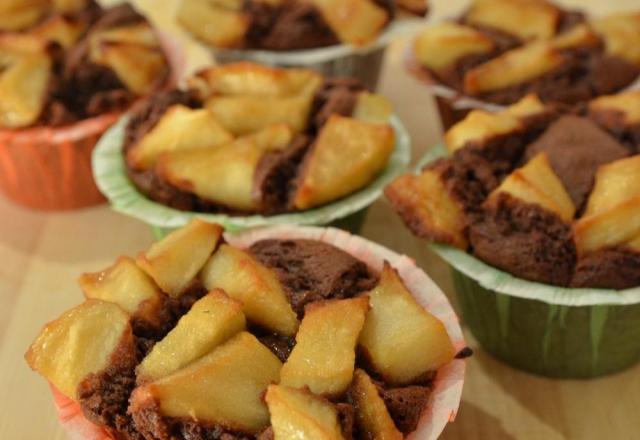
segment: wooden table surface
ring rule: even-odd
[[[150,229],[140,222],[114,213],[106,206],[66,213],[48,214],[21,209],[0,196],[0,391],[0,440],[38,440],[66,438],[58,424],[48,387],[43,379],[29,370],[22,356],[44,323],[55,318],[64,310],[80,302],[83,297],[76,283],[79,273],[103,269],[121,254],[134,255],[153,241]],[[469,361],[463,399],[457,420],[447,428],[441,438],[450,439],[630,439],[640,437],[640,366],[610,377],[589,381],[562,381],[533,376],[506,366],[479,349],[471,336],[467,335],[469,343],[477,352]],[[440,140],[441,131],[435,107],[428,92],[402,70],[403,42],[398,42],[390,48],[380,88],[393,102],[413,137],[415,157]],[[408,233],[384,201],[377,201],[369,212],[362,235],[416,259],[455,302],[449,275],[444,264]],[[181,42],[188,43],[188,65],[191,70],[208,62],[207,53],[176,28],[171,19],[176,2],[172,0],[141,0],[135,2],[163,28],[175,34]],[[571,0],[563,4],[583,7],[596,14],[640,7],[640,0]],[[453,14],[462,10],[467,2],[458,0],[433,0],[432,19]]]

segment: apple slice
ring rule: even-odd
[[[629,200],[640,196],[640,155],[636,155],[631,157],[618,160],[602,166],[598,170],[595,177],[595,184],[588,201],[584,216],[588,216],[609,210]]]
[[[501,185],[492,192],[485,203],[489,205],[497,200],[497,196],[502,193],[508,194],[527,203],[536,204],[547,210],[555,213],[566,222],[571,222],[575,214],[576,209],[569,195],[558,177],[553,170],[546,153],[539,153],[523,167],[514,171],[503,181]]]
[[[28,1],[20,0],[3,0],[0,4],[0,32],[7,31],[18,31],[26,29],[35,24],[48,12],[48,0],[32,0]]]
[[[524,127],[523,123],[516,115],[505,112],[497,113],[493,113],[482,110],[473,110],[461,121],[452,126],[446,133],[444,138],[447,146],[450,152],[454,152],[462,148],[469,146],[482,146],[486,141],[495,137],[521,131]]]
[[[495,49],[495,42],[486,35],[471,27],[449,22],[444,22],[429,27],[420,34],[415,40],[413,50],[416,61],[421,65],[439,73],[454,65],[461,59],[470,55],[490,53]]]
[[[640,91],[628,91],[630,92],[619,93],[614,95],[602,96],[590,101],[589,106],[589,116],[598,121],[601,113],[603,116],[609,113],[615,114],[616,118],[621,118],[624,125],[629,126],[640,123]],[[601,122],[606,123],[606,119]]]
[[[406,11],[416,15],[424,16],[428,11],[428,5],[427,0],[395,0],[395,4],[400,8]]]
[[[358,96],[354,110],[351,117],[364,122],[378,124],[388,124],[393,112],[391,103],[384,97],[380,95],[367,92],[361,92]]]
[[[95,273],[84,273],[78,281],[86,297],[116,303],[134,318],[140,319],[155,328],[163,326],[161,312],[165,302],[163,296],[158,287],[150,277],[136,265],[134,260],[128,257],[120,257],[112,266],[101,272]]]
[[[222,236],[223,228],[216,224],[210,224],[196,219],[184,227],[172,232],[158,242],[154,243],[147,252],[140,255],[137,260],[137,264],[153,279],[163,291],[175,298],[179,297],[193,280],[216,248]]]
[[[371,308],[367,316],[360,338],[359,343],[372,365],[385,379],[388,383],[403,385],[411,383],[426,373],[435,371],[452,360],[455,354],[453,346],[443,323],[421,306],[407,289],[395,270],[385,262],[379,285],[369,293]]]
[[[253,434],[257,434],[269,424],[269,414],[262,397],[270,384],[278,381],[281,363],[275,355],[248,332],[241,332],[230,340],[195,362],[171,375],[149,384],[137,388],[132,395],[129,411],[135,420],[147,417],[149,411],[159,411],[154,416],[159,419],[163,417],[187,419],[210,425],[220,425],[230,430]],[[139,426],[149,426],[143,423]],[[153,433],[148,433],[150,439]]]
[[[75,400],[78,385],[91,374],[102,372],[116,362],[134,365],[136,359],[134,341],[128,315],[117,304],[91,299],[66,312],[56,320],[47,324],[26,353],[25,357],[31,368],[42,375],[67,397]]]
[[[143,383],[153,381],[169,375],[205,355],[238,333],[245,329],[245,320],[241,303],[228,297],[222,290],[214,290],[193,304],[189,312],[182,316],[175,327],[159,342],[155,344],[150,353],[145,357],[136,370],[139,383]]]
[[[420,237],[435,241],[450,244],[465,250],[469,246],[465,234],[466,223],[463,206],[450,194],[441,175],[442,171],[438,169],[426,169],[418,176],[406,174],[398,178],[385,188],[385,194],[388,199],[410,230]]]
[[[75,20],[64,15],[55,15],[50,18],[35,28],[31,30],[31,34],[49,40],[55,41],[60,44],[63,48],[68,49],[77,42],[85,30],[87,25],[80,20]]]
[[[542,102],[536,94],[532,93],[526,95],[517,102],[511,105],[504,110],[504,113],[508,115],[517,117],[522,120],[531,117],[543,114],[548,110],[547,106]]]
[[[92,0],[53,0],[53,10],[57,12],[68,13],[76,12],[80,11],[90,5],[87,3]]]
[[[307,391],[280,385],[269,385],[265,398],[271,417],[271,422],[275,439],[320,440],[344,440],[337,411],[333,404],[321,397],[315,396]]]
[[[354,373],[354,379],[349,394],[355,408],[356,423],[364,438],[371,439],[394,440],[401,440],[404,438],[402,434],[396,427],[391,417],[383,399],[380,395],[375,385],[365,371],[357,368]]]
[[[596,19],[591,21],[591,25],[599,36],[604,40],[606,52],[610,55],[619,57],[637,66],[640,66],[640,46],[628,43],[640,39],[640,13],[636,12],[626,13],[620,13]]]
[[[313,393],[322,395],[335,396],[345,392],[352,380],[355,360],[355,347],[369,307],[369,301],[366,295],[358,298],[314,303],[308,306],[296,337],[296,344],[281,372],[281,384],[297,388],[308,387]]]
[[[183,0],[179,7],[177,17],[178,22],[199,39],[216,47],[232,47],[239,46],[250,26],[250,18],[240,10],[235,8],[226,9],[218,6],[214,2],[198,0]]]
[[[464,92],[474,96],[493,91],[503,89],[523,83],[541,76],[557,68],[565,61],[565,57],[548,41],[535,41],[524,46],[510,50],[495,58],[468,71],[464,77]]]
[[[514,0],[482,0],[474,2],[464,18],[466,23],[495,29],[518,37],[523,40],[536,39],[546,39],[552,37],[555,33],[561,17],[560,11],[548,2],[542,1]]]
[[[341,41],[344,43],[355,45],[364,45],[375,40],[390,19],[388,13],[374,2],[367,0],[307,0],[319,10],[325,20]]]
[[[578,24],[569,30],[562,33],[552,39],[553,46],[557,49],[562,50],[585,47],[598,48],[601,41],[589,25],[585,24]]]
[[[249,320],[266,328],[284,335],[293,336],[298,328],[298,321],[296,315],[288,301],[282,286],[274,273],[261,264],[245,251],[223,244],[213,256],[207,262],[200,275],[203,283],[208,290],[223,289],[230,297],[242,302],[244,312]]]
[[[323,81],[322,76],[310,69],[292,68],[288,69],[268,67],[264,65],[248,62],[239,62],[213,67],[199,71],[192,80],[194,85],[203,92],[204,96],[208,97],[213,95],[232,96],[279,97],[296,96],[300,94],[312,95],[318,90]]]
[[[170,151],[208,149],[231,143],[234,138],[217,120],[213,114],[206,109],[193,109],[180,105],[174,105],[168,109],[155,126],[136,144],[128,151],[127,156],[128,162],[137,169],[152,169],[155,165],[158,158],[161,154]]]
[[[372,124],[333,114],[322,128],[318,137],[304,161],[297,188],[293,197],[293,206],[299,210],[304,210],[331,202],[352,193],[371,182],[385,167],[395,147],[395,134],[392,126],[380,124]]]

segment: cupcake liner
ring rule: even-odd
[[[31,208],[43,210],[65,210],[82,208],[102,203],[106,201],[95,184],[91,169],[91,155],[97,142],[107,129],[115,123],[123,112],[114,112],[79,121],[67,126],[57,127],[37,127],[18,130],[0,129],[0,191],[17,203]],[[160,34],[160,39],[172,69],[172,77],[167,86],[175,84],[183,71],[184,55],[175,41],[164,34]]]
[[[429,72],[421,66],[415,58],[413,51],[413,41],[405,48],[405,65],[408,71],[415,77],[428,86],[436,101],[440,115],[443,129],[447,130],[456,123],[463,119],[471,110],[478,109],[493,112],[499,112],[505,110],[507,106],[492,103],[473,98],[465,95],[461,92],[441,83]],[[640,75],[634,82],[616,93],[620,93],[637,90],[640,90]]]
[[[186,225],[194,218],[200,218],[208,222],[221,224],[228,231],[232,233],[251,228],[281,224],[306,225],[326,225],[336,220],[345,218],[366,208],[380,196],[385,186],[405,171],[409,163],[411,154],[411,142],[408,133],[398,118],[394,116],[391,121],[396,134],[396,147],[386,167],[376,179],[364,188],[335,202],[308,211],[268,216],[255,215],[237,216],[180,211],[150,200],[140,193],[127,176],[126,167],[122,152],[125,130],[129,118],[125,116],[108,131],[99,142],[94,152],[92,160],[94,177],[100,190],[109,200],[114,210],[141,220],[155,228],[172,229]]]
[[[357,78],[370,90],[376,90],[386,48],[394,38],[408,35],[418,30],[424,23],[424,19],[395,19],[391,24],[375,42],[363,47],[359,47],[347,45],[337,45],[328,47],[304,50],[286,51],[246,50],[234,49],[213,49],[214,58],[218,64],[224,64],[247,60],[275,67],[303,67],[313,69],[329,77],[350,77]]]
[[[464,320],[480,343],[485,349],[507,363],[531,372],[554,377],[589,378],[612,373],[627,368],[640,360],[640,287],[623,290],[558,287],[520,279],[506,272],[496,269],[462,250],[443,244],[430,243],[429,247],[450,265]],[[436,146],[420,162],[419,168],[447,154],[444,146]]]
[[[376,270],[381,270],[385,259],[396,269],[410,291],[421,305],[443,322],[456,350],[464,349],[466,345],[458,319],[446,297],[434,282],[408,257],[396,253],[365,239],[334,228],[276,226],[251,230],[239,235],[226,234],[226,238],[231,245],[246,248],[255,242],[264,239],[305,239],[321,241],[335,246],[361,260]],[[412,440],[436,440],[448,423],[455,419],[461,399],[465,372],[465,360],[455,359],[439,370],[434,381],[434,387],[427,406],[420,418],[417,429],[406,438]],[[111,439],[104,430],[94,425],[85,418],[78,403],[62,395],[52,387],[59,418],[64,428],[73,440],[104,440]]]

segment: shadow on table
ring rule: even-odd
[[[515,440],[516,438],[505,431],[499,419],[487,413],[472,403],[463,400],[460,405],[456,421],[448,426],[440,438],[443,440],[457,440],[461,439],[468,440],[483,440],[487,439],[496,440]]]

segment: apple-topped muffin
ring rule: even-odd
[[[197,220],[165,237],[136,259],[121,257],[104,272],[83,275],[79,281],[87,300],[47,325],[26,353],[27,362],[61,393],[79,403],[86,418],[107,431],[113,438],[157,440],[182,439],[320,438],[335,439],[402,438],[414,431],[429,401],[433,380],[439,370],[457,356],[444,324],[419,304],[395,269],[386,262],[381,274],[347,252],[325,242],[308,239],[262,239],[243,249],[226,243],[219,226]]]
[[[309,49],[341,44],[363,45],[374,41],[394,19],[397,14],[406,13],[424,16],[428,9],[426,0],[216,0],[184,0],[179,9],[177,19],[182,26],[200,40],[217,48],[231,48],[258,49],[278,51]]]
[[[558,286],[622,289],[640,286],[640,151],[637,116],[640,100],[638,91],[594,99],[581,114],[563,114],[531,94],[498,114],[476,109],[446,133],[445,141],[450,154],[426,166],[419,175],[404,175],[387,187],[385,194],[407,225],[416,235],[436,242],[449,244],[465,250],[489,264],[520,278]]]
[[[600,95],[615,93],[636,80],[640,71],[640,54],[637,49],[640,39],[640,12],[631,12],[591,19],[578,12],[564,9],[547,1],[531,0],[476,0],[458,20],[445,22],[429,27],[415,41],[413,52],[417,68],[425,71],[439,83],[446,85],[465,95],[495,104],[510,105],[529,93],[535,93],[545,102],[559,102],[571,105],[589,100]]]
[[[156,33],[145,18],[128,5],[104,9],[92,0],[64,1],[31,1],[14,0],[0,4],[0,129],[19,129],[37,126],[59,126],[106,113],[124,110],[137,100],[165,86],[170,78],[170,68]]]
[[[129,177],[141,193],[153,200],[173,208],[187,211],[227,213],[241,215],[260,213],[265,215],[306,210],[324,205],[354,193],[371,183],[386,167],[395,148],[395,131],[390,123],[391,106],[384,97],[366,91],[357,81],[349,79],[328,79],[313,71],[304,69],[276,69],[250,63],[239,63],[204,69],[190,79],[188,89],[157,94],[135,113],[128,124],[123,148]]]

